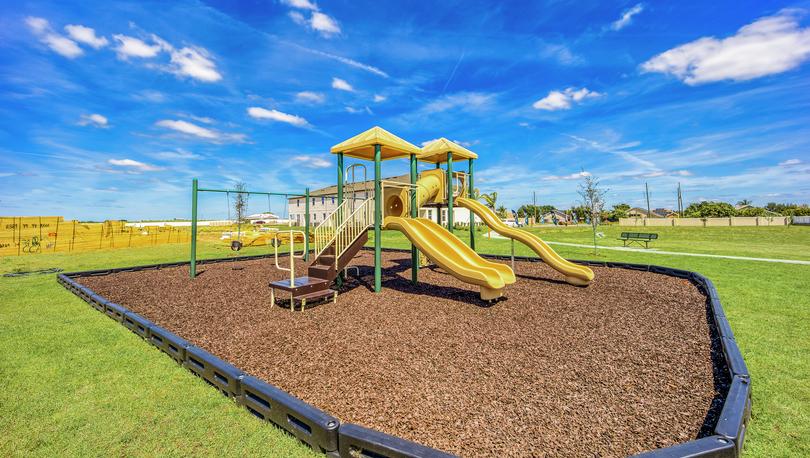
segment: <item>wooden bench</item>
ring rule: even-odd
[[[638,243],[640,246],[643,242],[645,248],[648,248],[648,244],[652,241],[657,240],[659,234],[655,233],[648,233],[626,232],[622,232],[618,240],[622,240],[625,247],[632,243]]]

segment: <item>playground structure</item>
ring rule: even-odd
[[[61,274],[58,281],[103,313],[119,322],[262,419],[274,423],[321,452],[342,456],[446,456],[442,449],[463,455],[518,455],[528,452],[624,455],[663,446],[651,456],[738,456],[750,415],[750,378],[712,283],[700,275],[676,269],[618,263],[568,262],[534,235],[505,225],[492,211],[472,199],[474,153],[444,139],[420,149],[377,127],[332,147],[338,163],[338,208],[316,227],[285,231],[289,240],[288,267],[281,266],[278,245],[273,243],[274,267],[267,264],[268,255],[202,260],[206,274],[196,279],[197,193],[237,191],[201,188],[193,180],[190,280],[183,262]],[[528,245],[541,257],[517,259],[523,276],[516,282],[514,254],[511,269],[503,257],[480,255],[475,251],[475,215],[499,235]],[[290,308],[345,294],[340,307],[326,307],[302,316],[263,306],[269,281],[271,302],[288,295]],[[366,166],[355,164],[344,170],[344,157],[374,161],[374,189],[344,193],[345,177]],[[410,184],[382,181],[380,162],[401,157],[410,159]],[[455,205],[470,209],[470,245],[454,235],[452,210]],[[400,230],[412,244],[409,251],[381,250],[381,230]],[[470,285],[478,286],[480,298],[489,301],[502,297],[510,284],[515,293],[505,307],[478,308]],[[447,206],[447,226],[417,216],[421,206]],[[583,294],[563,283],[545,280],[560,272],[569,284],[586,287],[595,276],[588,265],[605,278]],[[420,252],[437,265],[421,273],[430,289],[419,284]],[[309,189],[302,193],[237,192],[304,197],[309,207]],[[453,171],[453,160],[468,159],[468,173]],[[210,316],[237,317],[208,328]],[[437,165],[417,175],[418,160]],[[362,250],[374,229],[374,250]],[[349,266],[358,270],[356,278],[343,278]],[[599,348],[618,356],[608,364]],[[632,427],[615,427],[615,421],[632,422]],[[382,292],[382,269],[386,271],[386,290]],[[371,285],[360,274],[374,273]],[[216,356],[197,345],[218,349]],[[420,383],[408,382],[417,370]],[[537,329],[562,329],[566,332],[541,332]]]
[[[290,279],[270,282],[274,303],[277,289],[288,297],[291,311],[298,302],[304,308],[307,302],[336,297],[337,293],[331,286],[336,282],[340,285],[346,267],[368,240],[368,232],[373,229],[375,261],[374,292],[381,291],[381,230],[399,230],[412,244],[412,283],[418,283],[419,252],[459,280],[479,287],[481,300],[490,301],[503,297],[505,287],[516,282],[514,270],[508,266],[484,259],[475,252],[475,214],[493,230],[513,241],[517,240],[533,249],[543,261],[564,275],[566,282],[578,286],[587,286],[593,279],[592,269],[566,261],[538,237],[528,232],[506,226],[490,209],[472,199],[474,184],[474,164],[477,154],[443,137],[420,148],[378,127],[374,127],[332,147],[331,153],[337,155],[337,208],[314,228],[313,257],[306,276],[296,278],[292,264],[296,256],[291,256]],[[353,182],[357,163],[344,170],[344,159],[348,158],[374,162],[374,189],[370,192],[364,188],[362,198],[357,198],[357,190],[353,188],[349,199],[345,194],[346,176],[350,170]],[[385,181],[381,177],[381,162],[406,157],[410,162],[410,184]],[[470,210],[469,247],[454,234],[453,205],[459,205]],[[418,208],[425,206],[447,206],[447,227],[418,216]],[[436,165],[435,169],[417,173],[417,166],[419,161]],[[454,171],[454,161],[468,162],[467,173]],[[302,259],[308,262],[309,244],[307,236]],[[309,234],[309,212],[307,207],[305,234]],[[309,189],[304,194],[309,205]],[[229,192],[221,190],[202,191]]]

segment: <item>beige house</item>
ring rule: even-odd
[[[333,185],[310,192],[310,224],[316,226],[325,220],[337,207],[337,185]],[[344,184],[344,199],[356,198],[359,202],[373,196],[373,179],[363,182]],[[294,225],[303,226],[305,221],[306,207],[305,197],[296,197],[288,199],[289,211],[289,216]],[[447,207],[442,207],[440,211],[435,207],[421,207],[418,216],[436,221],[438,212],[440,216],[440,224],[447,224]],[[469,224],[470,212],[465,208],[454,206],[453,213],[454,223],[462,225]],[[403,183],[410,183],[410,178],[408,174],[393,177],[383,178],[383,181],[389,181]],[[476,224],[482,223],[480,219],[476,216]]]

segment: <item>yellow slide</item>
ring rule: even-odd
[[[518,241],[528,246],[535,251],[540,258],[547,264],[564,275],[568,283],[579,286],[587,286],[594,278],[593,271],[587,267],[573,263],[563,258],[558,254],[541,239],[533,234],[516,228],[509,227],[488,208],[479,202],[466,198],[456,198],[455,203],[470,210],[477,215],[493,230],[501,235]]]
[[[482,258],[460,240],[443,227],[430,220],[423,218],[409,218],[394,216],[388,216],[384,218],[383,229],[392,229],[401,231],[416,247],[441,268],[460,280],[480,287],[481,298],[485,300],[493,300],[501,296],[505,286],[514,283],[516,279],[512,270],[509,266],[489,261]]]

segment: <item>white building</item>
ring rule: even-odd
[[[337,186],[335,185],[310,192],[310,224],[316,226],[327,218],[337,207]],[[344,199],[353,199],[364,200],[373,194],[373,180],[344,186]],[[306,208],[305,197],[293,197],[288,200],[290,218],[295,226],[304,226]],[[454,224],[469,225],[470,211],[465,208],[454,206],[453,211]],[[419,216],[436,221],[438,208],[434,207],[421,207],[419,211]],[[405,183],[411,182],[408,174],[394,177],[383,178],[383,181],[391,181]],[[447,207],[441,207],[441,224],[447,224]],[[481,220],[476,216],[476,224],[480,224]]]

